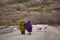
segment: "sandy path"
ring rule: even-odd
[[[47,26],[48,28],[45,32],[44,30],[40,32],[37,32],[36,29],[38,27],[33,27],[33,30],[32,35],[22,35],[19,33],[21,32],[17,30],[14,32],[6,34],[0,34],[0,40],[60,40],[60,32],[55,28],[51,26]]]

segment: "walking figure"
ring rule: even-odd
[[[21,34],[25,34],[25,27],[24,23],[25,25],[25,20],[23,19],[21,20],[20,21],[18,25],[18,28],[21,32]]]
[[[32,25],[29,19],[28,22],[25,23],[25,28],[28,32],[27,36],[28,35],[31,35],[32,29]]]

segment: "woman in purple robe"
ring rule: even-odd
[[[32,25],[29,19],[27,23],[25,23],[25,29],[29,32],[28,35],[31,35],[32,29]]]

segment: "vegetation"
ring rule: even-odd
[[[0,21],[0,25],[17,25],[18,21],[21,19],[26,18],[26,17],[31,19],[32,23],[35,24],[39,23],[44,24],[44,23],[47,24],[52,24],[56,23],[56,24],[60,23],[60,4],[59,3],[57,4],[58,3],[50,4],[52,3],[48,4],[49,3],[46,4],[42,4],[45,3],[47,2],[44,2],[45,1],[43,0],[43,2],[44,3],[39,4],[41,3],[40,2],[41,0],[36,1],[36,0],[31,1],[33,0],[9,0],[5,3],[7,4],[1,5],[0,6],[0,12],[2,11],[2,13],[0,13],[0,18],[1,20]],[[56,17],[56,15],[57,15],[57,16]],[[37,21],[37,22],[36,23],[36,21]]]
[[[15,4],[24,3],[30,1],[28,0],[12,0],[7,3],[8,4],[12,4],[10,5]]]
[[[0,5],[0,8],[3,8],[7,6],[8,5]]]
[[[22,2],[26,2],[31,0],[17,0],[21,3]]]

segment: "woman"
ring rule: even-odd
[[[31,35],[32,29],[32,25],[29,19],[27,23],[25,23],[25,28],[29,33],[26,35]]]
[[[24,23],[25,25],[25,20],[23,19],[21,20],[20,21],[18,25],[18,29],[21,31],[21,34],[25,34],[25,28]]]

